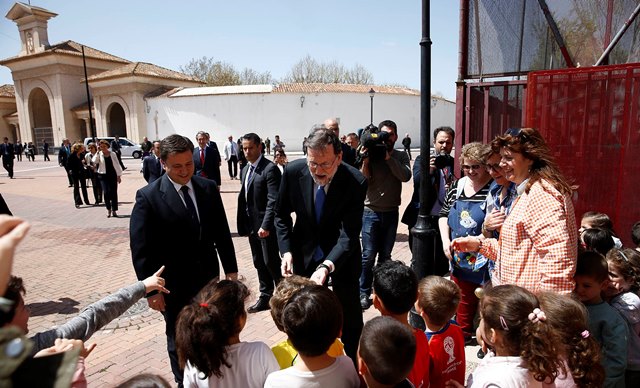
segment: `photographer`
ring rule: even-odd
[[[376,257],[378,255],[378,264],[390,260],[393,247],[395,242],[399,215],[398,209],[401,202],[401,195],[402,183],[411,180],[411,170],[408,156],[405,152],[393,149],[398,138],[396,125],[393,121],[385,120],[379,124],[379,130],[374,126],[368,127],[362,134],[362,145],[359,156],[362,162],[361,171],[368,180],[368,188],[365,201],[362,230],[362,270],[360,278],[360,301],[363,309],[367,309],[371,304],[370,297],[372,285],[372,272]]]
[[[455,134],[452,128],[444,126],[434,129],[434,152],[430,154],[429,173],[430,180],[427,188],[431,202],[426,204],[429,209],[429,220],[431,228],[436,231],[435,241],[440,242],[438,223],[438,215],[445,201],[445,196],[454,178],[453,171],[453,159],[450,155],[453,145]],[[435,243],[435,254],[431,257],[420,258],[424,261],[420,263],[412,262],[412,267],[420,279],[430,275],[442,276],[449,271],[449,263],[442,249],[441,244]],[[420,160],[422,156],[418,156],[415,161],[413,174],[414,178],[414,192],[411,201],[403,215],[402,222],[408,225],[409,231],[415,226],[417,219],[420,205],[419,200],[419,182],[415,179],[420,177]],[[409,232],[409,245],[412,249],[413,238]]]

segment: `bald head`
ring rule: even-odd
[[[339,133],[340,127],[339,129],[339,124],[336,118],[328,118],[323,123],[326,128],[334,131],[337,136],[339,137]]]

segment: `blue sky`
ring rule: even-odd
[[[49,21],[49,41],[53,44],[69,39],[132,61],[147,62],[175,70],[187,64],[191,59],[205,56],[231,63],[238,69],[249,67],[261,72],[269,70],[275,79],[283,77],[295,62],[308,54],[318,60],[337,61],[349,67],[359,62],[372,73],[376,84],[394,83],[420,89],[421,2],[417,0],[404,0],[396,2],[381,0],[325,0],[321,2],[281,0],[191,1],[129,1],[32,0],[30,4],[42,7],[59,15]],[[436,0],[431,5],[432,72],[432,91],[454,101],[457,73],[458,33],[458,1]],[[10,0],[2,0],[0,7],[0,58],[12,57],[19,52],[20,44],[16,25],[4,17],[14,3]],[[0,65],[0,84],[13,83],[9,69]]]

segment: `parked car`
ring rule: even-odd
[[[140,145],[135,143],[130,140],[126,138],[120,137],[119,139],[119,143],[121,147],[121,152],[122,156],[132,157],[138,159],[142,157],[142,150]],[[114,139],[114,137],[99,137],[97,141],[105,139],[111,143]],[[88,137],[84,139],[84,143],[85,147],[89,143],[93,141],[93,138]]]

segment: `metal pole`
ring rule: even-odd
[[[421,50],[421,84],[420,107],[421,111],[420,130],[421,141],[420,148],[421,157],[420,164],[420,207],[417,222],[411,232],[413,236],[412,258],[411,265],[419,279],[435,273],[434,269],[435,251],[435,241],[436,233],[429,221],[429,213],[431,209],[427,209],[423,204],[429,203],[429,191],[427,186],[431,184],[429,171],[430,149],[430,127],[431,113],[430,109],[431,91],[431,46],[432,42],[430,38],[430,8],[429,0],[422,0],[422,38],[420,42]],[[409,318],[412,326],[424,330],[425,326],[422,319],[413,309]]]
[[[374,95],[370,95],[370,123],[373,124],[373,101]]]
[[[636,17],[640,14],[640,4],[634,9],[631,15],[624,24],[618,32],[614,37],[605,50],[594,66],[598,66],[602,64],[605,59],[613,49],[629,27],[633,22]]]
[[[81,46],[83,63],[85,81],[86,93],[87,103],[89,114],[89,137],[95,138],[96,136],[94,126],[93,124],[92,109],[88,81],[87,70],[84,49],[84,45]]]

